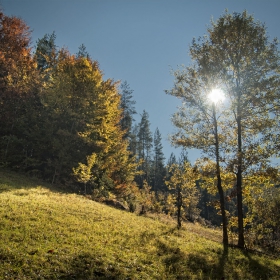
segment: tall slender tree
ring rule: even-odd
[[[249,15],[245,10],[242,14],[236,13],[232,15],[226,13],[216,23],[212,22],[212,28],[208,29],[209,36],[201,45],[194,43],[191,49],[192,54],[203,64],[204,69],[208,71],[210,68],[221,77],[226,86],[226,93],[231,101],[231,108],[233,115],[233,119],[236,136],[233,146],[235,154],[231,164],[233,170],[236,174],[238,222],[239,236],[238,245],[243,248],[245,244],[244,239],[242,181],[244,172],[248,172],[248,170],[266,163],[275,152],[270,143],[267,139],[276,125],[275,115],[273,113],[279,100],[279,54],[277,48],[277,40],[270,42],[264,25],[255,21],[253,17]],[[202,54],[207,50],[207,55]]]
[[[150,128],[149,114],[144,110],[142,115],[141,116],[141,120],[138,127],[137,144],[137,153],[138,161],[141,163],[139,167],[142,172],[142,175],[140,175],[138,182],[141,188],[143,184],[145,180],[148,184],[151,184],[152,164],[152,155],[153,139],[152,134]]]
[[[172,152],[170,155],[170,156],[167,162],[167,166],[170,167],[171,167],[172,164],[178,164],[175,154]]]
[[[179,71],[175,72],[175,77],[176,79],[174,88],[170,91],[168,93],[181,99],[184,105],[172,118],[174,124],[178,129],[177,133],[172,136],[172,140],[175,145],[179,145],[188,148],[193,148],[200,149],[206,156],[215,158],[216,162],[216,174],[217,180],[216,184],[220,197],[220,205],[223,221],[223,244],[226,249],[228,245],[227,222],[224,193],[220,173],[220,163],[223,150],[225,155],[225,148],[224,144],[228,141],[228,135],[227,126],[221,123],[226,113],[225,107],[222,110],[222,103],[219,108],[212,106],[209,97],[210,92],[214,86],[212,81],[218,80],[211,72],[202,73],[199,66],[188,67],[186,71]]]
[[[256,169],[262,165],[267,165],[271,156],[276,153],[275,144],[271,140],[277,124],[277,108],[279,108],[279,87],[280,83],[279,74],[279,56],[276,39],[270,42],[264,25],[256,21],[245,11],[241,13],[227,14],[227,12],[208,28],[208,35],[198,40],[194,40],[190,48],[190,54],[196,65],[189,68],[177,75],[177,82],[174,91],[169,93],[179,96],[187,92],[191,94],[186,101],[191,105],[200,106],[199,99],[195,100],[195,92],[209,91],[209,84],[213,87],[222,86],[227,98],[227,110],[223,112],[224,119],[215,118],[213,113],[204,115],[203,120],[213,119],[212,126],[207,128],[204,121],[199,126],[197,121],[202,119],[198,113],[195,118],[196,128],[188,121],[175,123],[181,128],[189,132],[190,126],[194,139],[198,139],[204,143],[211,141],[217,149],[218,140],[215,136],[206,139],[200,132],[204,130],[211,131],[217,127],[219,145],[227,155],[227,168],[233,172],[236,176],[238,223],[238,244],[242,249],[245,245],[244,237],[243,208],[243,177],[245,172]],[[219,127],[224,127],[223,131],[219,131]],[[221,162],[223,158],[219,152]],[[184,111],[181,116],[185,115]],[[216,127],[215,122],[218,122]]]
[[[158,128],[156,128],[154,135],[154,143],[153,168],[153,181],[152,185],[155,192],[164,190],[164,178],[166,174],[165,166],[164,161],[165,159],[163,151],[162,140],[160,132]]]
[[[120,107],[122,110],[122,117],[120,123],[123,131],[125,131],[124,138],[124,139],[128,140],[130,144],[129,147],[132,152],[132,147],[131,147],[134,135],[132,135],[132,128],[134,120],[134,119],[133,115],[137,113],[136,112],[134,105],[137,103],[132,99],[133,97],[133,91],[129,86],[126,80],[120,86],[121,100]]]

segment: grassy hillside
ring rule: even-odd
[[[174,222],[168,219],[143,217],[111,208],[87,199],[81,196],[59,192],[40,182],[28,179],[16,174],[0,170],[0,279],[175,279],[236,279],[279,279],[280,271],[280,260],[271,259],[266,256],[260,256],[234,249],[230,249],[226,256],[219,241],[222,233],[191,224],[185,224],[183,229],[178,231]]]

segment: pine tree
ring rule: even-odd
[[[83,44],[79,46],[78,53],[76,54],[76,58],[86,58],[90,59],[90,56],[86,49],[85,45]]]
[[[37,65],[38,69],[42,71],[46,71],[46,70],[54,67],[56,61],[57,55],[57,47],[55,43],[56,37],[55,31],[51,34],[45,34],[43,38],[40,39],[36,42],[36,46],[35,57],[37,61]]]
[[[156,128],[154,135],[154,147],[153,166],[153,183],[152,185],[155,192],[164,190],[164,186],[165,170],[164,162],[165,158],[163,152],[163,147],[161,141],[162,140],[160,132],[158,128]]]
[[[185,161],[186,162],[190,162],[188,156],[188,152],[183,146],[182,152],[181,150],[180,156],[178,160],[179,167],[180,166],[184,166]]]
[[[131,90],[126,80],[121,84],[120,88],[121,92],[121,100],[120,107],[122,110],[122,117],[120,122],[122,130],[125,131],[124,138],[124,139],[129,141],[130,145],[130,150],[132,150],[132,147],[131,147],[133,139],[132,138],[136,135],[132,135],[132,127],[134,119],[132,115],[136,114],[136,111],[134,106],[136,102],[132,100],[133,96],[133,90]]]
[[[137,140],[138,138],[137,145],[137,160],[141,163],[140,168],[140,169],[143,173],[142,175],[138,176],[138,183],[140,187],[142,187],[145,180],[150,186],[151,182],[152,169],[151,171],[152,162],[151,164],[152,159],[152,155],[153,139],[152,134],[150,130],[150,124],[149,117],[148,113],[144,110],[142,115],[141,116],[141,120],[139,124],[138,131]]]
[[[178,163],[176,157],[174,153],[172,152],[170,155],[169,160],[168,158],[167,166],[170,167],[171,167],[172,164],[177,164]]]
[[[178,162],[174,153],[173,152],[171,153],[166,165],[166,180],[168,181],[171,177],[172,176],[171,167],[173,165],[178,165]]]

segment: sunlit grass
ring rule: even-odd
[[[87,199],[81,196],[56,192],[50,189],[48,185],[11,173],[0,171],[0,279],[219,279],[223,276],[227,279],[279,279],[280,271],[280,261],[271,259],[265,256],[258,256],[235,249],[230,249],[227,255],[223,252],[223,248],[219,241],[221,237],[220,231],[209,230],[195,224],[185,224],[182,230],[178,231],[174,221],[160,216],[144,217],[114,209]]]

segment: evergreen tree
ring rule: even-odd
[[[171,167],[172,164],[177,164],[178,163],[176,157],[174,153],[172,152],[170,155],[169,160],[168,158],[167,166],[170,167]]]
[[[130,153],[131,151],[131,155],[136,156],[137,156],[137,149],[138,151],[137,147],[138,147],[137,137],[139,129],[139,126],[138,125],[134,125],[132,128],[132,131],[130,135],[129,148]]]
[[[135,135],[136,134],[132,135],[132,127],[134,119],[132,115],[136,114],[136,111],[134,106],[136,102],[132,100],[133,96],[132,94],[133,92],[126,81],[125,81],[121,84],[120,88],[121,92],[121,100],[120,107],[122,110],[122,117],[120,122],[122,130],[125,131],[124,138],[130,142],[130,150],[132,150],[131,145],[133,145],[131,142],[134,140],[132,139]]]
[[[89,53],[88,53],[84,44],[83,44],[79,46],[78,53],[76,54],[76,58],[88,58],[89,60],[90,56]]]
[[[155,192],[164,190],[164,179],[166,174],[165,169],[164,162],[165,158],[163,152],[163,147],[161,141],[162,140],[160,132],[158,128],[156,128],[154,136],[154,148],[153,167],[153,173],[154,171],[153,178],[153,183],[152,185]]]
[[[148,113],[144,110],[142,115],[141,116],[141,120],[138,127],[137,144],[137,160],[141,163],[139,169],[140,167],[140,171],[144,174],[138,176],[138,183],[141,189],[145,180],[149,185],[151,184],[152,162],[152,155],[153,139],[152,134],[150,130],[150,126],[149,117]]]
[[[166,169],[166,180],[168,181],[172,175],[171,169],[172,170],[170,167],[173,165],[178,165],[178,162],[174,153],[172,152],[170,155],[170,156],[167,162]]]
[[[55,43],[56,37],[55,31],[51,34],[45,34],[43,38],[39,39],[36,43],[38,44],[36,46],[35,57],[37,61],[37,67],[42,71],[44,71],[53,67],[54,67],[57,56],[57,47]]]
[[[183,147],[182,152],[181,150],[180,156],[178,160],[179,167],[180,166],[184,166],[185,161],[186,162],[190,162],[188,157],[188,153],[186,149]]]

